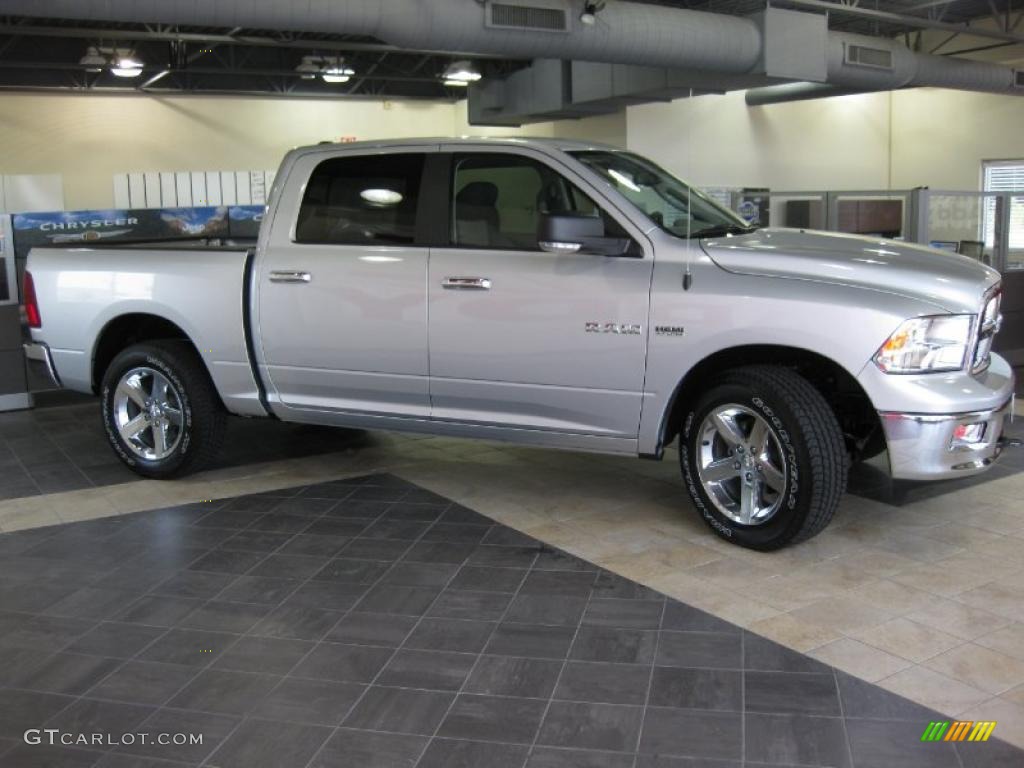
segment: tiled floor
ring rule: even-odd
[[[662,463],[521,448],[489,443],[375,433],[346,436],[348,450],[223,468],[171,483],[141,481],[0,501],[0,531],[14,531],[337,479],[386,470],[481,512],[502,523],[636,581],[931,708],[969,720],[998,720],[1001,737],[1024,747],[1024,508],[1024,449],[1009,449],[998,467],[980,479],[927,486],[892,487],[869,468],[861,470],[834,523],[816,539],[781,552],[762,554],[737,549],[709,534],[685,499],[672,453]],[[261,438],[272,445],[279,425],[267,424]],[[1024,436],[1019,420],[1011,433]],[[10,415],[0,415],[1,430]]]
[[[138,478],[120,462],[110,449],[100,423],[98,401],[89,400],[81,404],[51,408],[44,408],[0,415],[0,500],[69,491],[134,481]],[[358,447],[365,438],[364,434],[341,430],[231,418],[224,449],[216,467],[230,467],[288,458],[297,458]]]
[[[392,475],[374,475],[0,535],[0,766],[162,766],[407,768],[726,768],[779,766],[1007,768],[1024,764],[1024,752],[995,739],[985,743],[921,743],[928,721],[947,718],[749,631],[570,555]],[[51,727],[65,733],[147,734],[202,733],[202,745],[121,744],[50,747],[21,744],[24,731]]]

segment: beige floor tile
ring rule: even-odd
[[[850,638],[840,638],[809,651],[808,655],[862,679],[873,682],[892,675],[911,666],[909,661],[858,641]]]
[[[1024,661],[1009,656],[972,643],[966,643],[922,662],[924,666],[994,695],[1011,689],[1024,682]]]
[[[911,612],[917,609],[928,601],[934,599],[933,595],[922,590],[902,584],[897,583],[889,579],[880,579],[876,581],[851,590],[847,594],[871,605],[898,614],[903,614]]]
[[[851,597],[828,598],[790,612],[795,618],[824,626],[830,629],[847,634],[861,628],[877,625],[893,618],[893,613],[878,607]]]
[[[778,610],[787,612],[796,610],[825,599],[838,596],[839,592],[825,586],[798,580],[789,576],[774,576],[760,581],[753,581],[744,587],[743,592],[748,598],[759,601]]]
[[[917,610],[905,615],[908,619],[962,638],[968,640],[993,632],[1011,623],[1008,619],[979,608],[949,599],[936,597],[930,599]]]
[[[933,539],[927,536],[902,533],[891,533],[883,538],[874,546],[880,549],[892,552],[906,558],[924,563],[928,563],[947,558],[964,551],[962,547]]]
[[[957,601],[972,605],[980,605],[990,612],[1000,615],[1019,623],[1024,623],[1024,585],[1017,579],[1011,578],[985,585],[969,591],[957,596]]]
[[[979,637],[974,640],[977,644],[1024,661],[1024,624],[1015,624]]]
[[[801,652],[805,652],[840,638],[838,633],[821,625],[799,620],[787,612],[773,617],[756,621],[750,624],[748,628],[752,631],[790,648]]]
[[[977,705],[991,697],[988,693],[923,666],[915,665],[875,682],[883,688],[916,702],[944,713],[960,712],[969,707]]]
[[[814,564],[794,571],[791,575],[796,583],[816,587],[820,589],[831,589],[837,592],[841,592],[865,585],[874,581],[882,574],[874,573],[868,568],[863,567],[855,555],[851,555]]]
[[[1019,706],[1024,707],[1024,685],[1022,685],[1014,688],[1001,694],[1000,693],[1000,698],[1011,702]]]
[[[690,574],[719,586],[734,590],[742,590],[751,582],[759,582],[771,578],[774,574],[770,571],[752,565],[739,558],[729,557],[724,557],[696,567],[690,570]]]
[[[964,548],[982,547],[1000,540],[1000,535],[960,522],[951,522],[928,530],[925,535],[930,538]]]
[[[913,662],[918,663],[963,644],[962,639],[901,617],[873,627],[866,628],[852,632],[850,636],[862,642]]]
[[[1024,748],[1024,706],[1001,697],[996,697],[976,705],[970,706],[959,712],[955,713],[958,719],[978,721],[993,721],[997,724],[991,736],[1019,747]]]

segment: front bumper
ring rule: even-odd
[[[897,479],[920,480],[934,480],[969,476],[985,471],[998,457],[1002,450],[1002,438],[1005,419],[1013,416],[1015,400],[1012,395],[1002,406],[996,409],[955,414],[920,414],[885,412],[879,413],[887,441],[892,476]],[[978,442],[969,444],[954,444],[954,432],[958,426],[975,425],[985,423],[983,436]]]
[[[60,388],[62,384],[55,368],[50,350],[47,344],[40,342],[31,342],[23,345],[31,382],[45,382],[55,388]]]

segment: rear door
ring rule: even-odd
[[[418,211],[422,202],[421,188],[426,160],[438,150],[395,148],[374,151],[316,152],[299,157],[290,170],[258,269],[255,302],[258,308],[256,338],[262,346],[262,368],[269,385],[270,400],[294,410],[353,412],[374,415],[424,417],[429,415],[426,284],[428,251],[420,236]]]
[[[516,148],[494,148],[468,152],[451,146],[445,246],[432,249],[428,284],[432,417],[502,427],[633,439],[637,437],[644,379],[648,308],[653,259],[648,246],[642,246],[635,255],[619,257],[544,252],[538,247],[537,229],[541,213],[580,213],[603,216],[608,236],[630,236],[639,244],[647,242],[618,212],[597,205],[598,195],[585,179],[539,152]]]

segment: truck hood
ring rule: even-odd
[[[928,302],[952,313],[976,313],[979,309],[983,293],[1000,278],[998,272],[964,256],[918,245],[875,238],[828,232],[775,228],[765,228],[749,234],[703,240],[702,247],[713,261],[727,271],[743,274],[817,281],[886,292]]]

